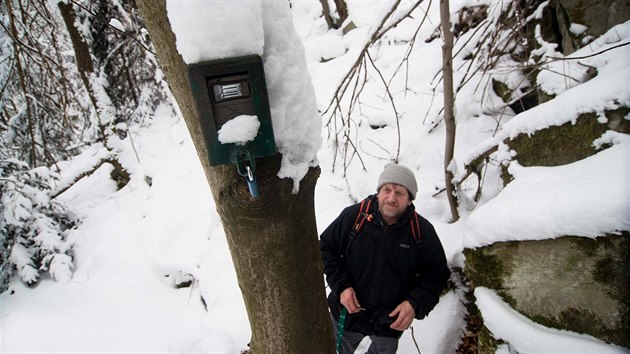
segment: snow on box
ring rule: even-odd
[[[230,120],[224,124],[218,132],[218,139],[221,144],[233,143],[237,145],[244,145],[248,142],[254,140],[261,124],[257,116],[247,115],[241,115]]]

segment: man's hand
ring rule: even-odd
[[[409,302],[405,300],[392,311],[389,315],[389,317],[393,317],[397,316],[397,319],[389,327],[395,330],[403,331],[409,328],[413,321],[415,315],[415,311]]]
[[[358,313],[361,309],[357,298],[355,293],[352,287],[344,289],[340,295],[340,301],[343,306],[347,309],[350,314]]]

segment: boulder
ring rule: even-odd
[[[493,289],[516,310],[533,320],[546,326],[592,335],[604,341],[626,347],[630,347],[630,249],[630,235],[626,231],[622,234],[602,236],[595,239],[568,236],[550,240],[501,242],[480,248],[464,250],[466,261],[465,272],[473,287],[482,286]]]

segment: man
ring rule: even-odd
[[[406,167],[396,164],[388,164],[378,178],[377,194],[369,197],[361,203],[346,207],[320,236],[320,245],[326,278],[331,290],[328,301],[336,337],[341,330],[341,353],[352,354],[363,338],[369,335],[372,341],[368,353],[395,353],[402,333],[411,326],[414,318],[420,319],[426,316],[436,305],[450,275],[442,245],[432,225],[425,219],[417,214],[412,203],[418,189],[414,173]]]

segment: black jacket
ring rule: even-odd
[[[374,216],[371,221],[366,220],[357,234],[351,233],[359,212],[360,204],[349,206],[333,221],[320,237],[320,246],[326,279],[331,289],[328,301],[331,312],[335,318],[339,319],[340,309],[339,294],[348,287],[352,287],[356,293],[359,303],[366,310],[346,317],[346,329],[370,335],[378,335],[398,337],[403,333],[389,328],[394,319],[387,317],[403,300],[408,300],[414,308],[416,318],[420,319],[426,316],[436,305],[450,275],[442,245],[431,223],[419,215],[421,237],[417,242],[412,235],[410,220],[415,216],[415,206],[411,205],[395,225],[385,225],[378,210],[378,200],[373,194],[371,207],[367,214]]]

